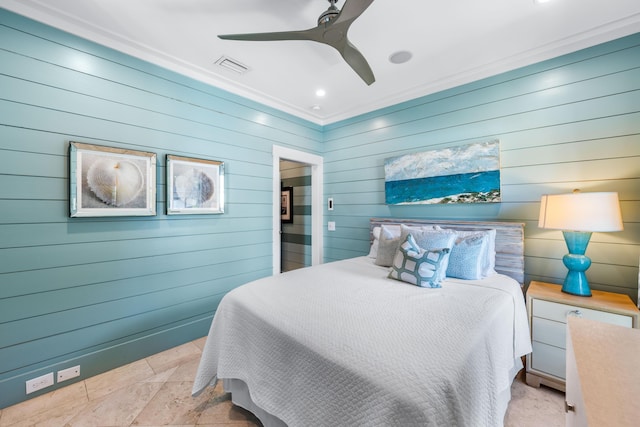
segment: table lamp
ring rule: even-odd
[[[593,192],[583,193],[575,189],[573,193],[552,195],[543,195],[541,199],[539,222],[539,228],[562,230],[569,252],[563,258],[563,262],[568,271],[562,287],[563,292],[580,296],[592,296],[585,272],[591,266],[591,259],[585,254],[592,232],[609,232],[623,230],[623,226],[617,192]]]

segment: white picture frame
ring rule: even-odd
[[[70,141],[69,147],[70,217],[151,216],[156,215],[156,153]]]
[[[167,202],[166,211],[167,215],[202,214],[224,214],[224,161],[202,159],[172,155],[166,155],[166,162]]]

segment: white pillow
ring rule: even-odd
[[[373,228],[372,233],[374,238],[370,248],[370,251],[368,256],[371,258],[376,258],[378,250],[380,237],[381,227],[378,226]]]

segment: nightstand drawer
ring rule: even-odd
[[[566,323],[566,318],[569,313],[576,311],[582,312],[582,317],[589,319],[622,326],[632,327],[633,323],[632,317],[613,313],[564,304],[556,303],[544,300],[533,299],[533,316],[564,323]]]
[[[578,315],[586,319],[631,328],[640,326],[640,312],[628,295],[592,290],[592,297],[582,297],[561,292],[561,285],[532,281],[527,289],[526,300],[533,351],[527,356],[526,383],[534,387],[545,385],[564,391],[565,387],[567,344],[567,324],[572,315]]]
[[[530,356],[531,358],[531,368],[544,373],[552,375],[556,377],[564,379],[566,374],[566,365],[565,367],[566,352],[564,348],[560,348],[542,343],[538,342],[532,342],[533,351]]]
[[[535,341],[551,345],[561,348],[566,348],[566,324],[559,322],[537,317],[532,317],[532,340]]]

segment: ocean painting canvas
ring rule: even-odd
[[[403,204],[485,203],[501,201],[500,172],[500,154],[499,141],[475,143],[467,145],[404,155],[386,159],[384,167],[385,171],[385,203],[392,205]]]

